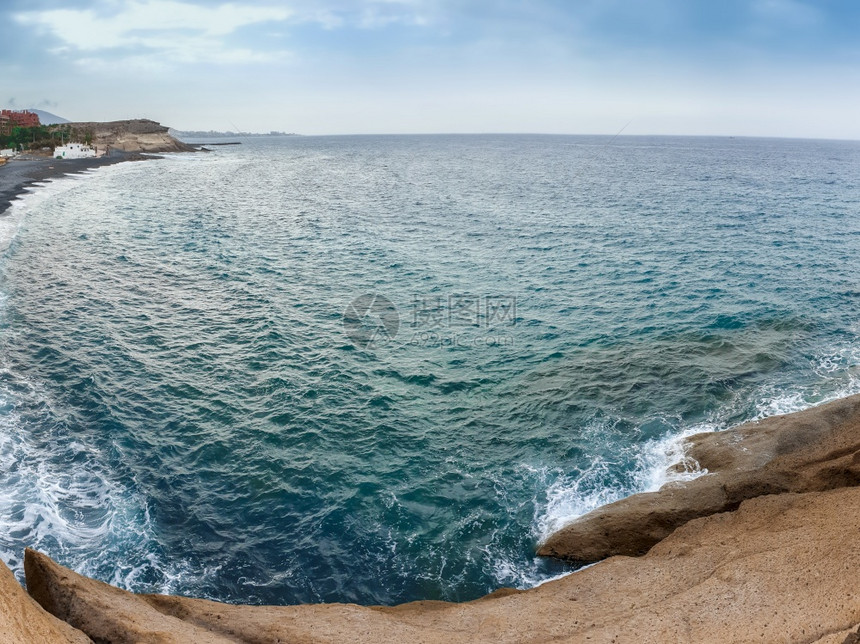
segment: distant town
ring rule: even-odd
[[[98,150],[92,147],[93,133],[92,129],[79,127],[67,122],[42,123],[39,114],[34,111],[2,109],[0,113],[0,159],[7,159],[26,152],[49,154],[57,158],[84,158],[97,156]]]
[[[181,139],[212,138],[238,138],[259,137],[282,136],[300,136],[299,134],[276,131],[271,131],[266,133],[262,133],[223,131],[216,131],[212,130],[206,131],[200,131],[178,130],[171,128],[170,133],[171,135]]]
[[[147,152],[188,151],[200,148],[182,142],[193,140],[232,139],[231,143],[239,143],[242,138],[300,136],[294,133],[275,131],[261,133],[207,130],[203,131],[175,130],[146,119],[104,122],[70,122],[54,114],[36,109],[25,109],[21,110],[1,109],[0,114],[0,166],[12,158],[52,157],[58,159],[77,159],[103,156],[115,152]],[[212,142],[212,146],[226,144]]]

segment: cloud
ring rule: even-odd
[[[293,13],[284,7],[244,5],[229,3],[213,6],[202,6],[174,0],[140,0],[126,3],[109,2],[98,6],[102,9],[58,9],[17,13],[13,17],[20,24],[36,28],[56,40],[55,53],[84,55],[91,60],[96,52],[118,49],[122,58],[140,57],[140,49],[159,58],[149,62],[154,65],[173,63],[201,63],[210,62],[224,64],[262,62],[282,59],[286,52],[256,50],[231,45],[228,38],[241,28],[264,23],[286,21]]]
[[[309,132],[361,131],[616,131],[632,116],[637,133],[659,132],[827,134],[857,133],[857,124],[847,115],[857,96],[839,94],[856,86],[860,5],[852,0],[725,0],[721,2],[690,2],[686,0],[500,0],[496,2],[469,0],[1,0],[0,9],[0,76],[19,106],[33,105],[44,96],[62,96],[63,110],[87,120],[143,113],[178,126],[226,129],[228,117],[243,122],[243,129],[285,129]],[[808,97],[808,116],[791,106]],[[767,123],[796,118],[794,129]]]

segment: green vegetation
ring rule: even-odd
[[[53,147],[72,141],[90,144],[93,139],[93,131],[76,128],[69,124],[57,124],[55,125],[41,125],[37,127],[14,127],[9,134],[0,134],[0,149],[11,148],[29,150],[36,150],[46,147]]]

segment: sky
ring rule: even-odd
[[[849,0],[295,0],[206,1],[183,0],[0,0],[0,107],[44,109],[74,121],[147,117],[179,129],[299,132],[303,134],[456,133],[685,134],[860,139],[860,2]]]

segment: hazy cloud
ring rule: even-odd
[[[14,17],[19,24],[34,27],[57,40],[53,51],[62,53],[83,54],[92,59],[93,53],[106,50],[146,50],[148,55],[158,57],[157,64],[211,62],[224,64],[265,62],[282,58],[284,53],[233,46],[227,37],[244,27],[262,23],[284,21],[290,17],[291,11],[282,7],[227,4],[203,6],[172,0],[144,0],[120,4],[118,11],[107,13],[105,8],[118,6],[114,3],[98,5],[100,9],[57,9],[16,13]],[[117,64],[114,57],[110,62]]]
[[[24,106],[35,105],[43,95],[61,97],[64,116],[85,120],[148,116],[185,129],[231,129],[231,119],[246,129],[279,129],[306,133],[471,131],[616,132],[630,119],[635,119],[625,133],[777,134],[791,136],[860,137],[855,111],[860,97],[860,4],[853,0],[696,0],[247,0],[1,0],[0,17],[0,85]]]

